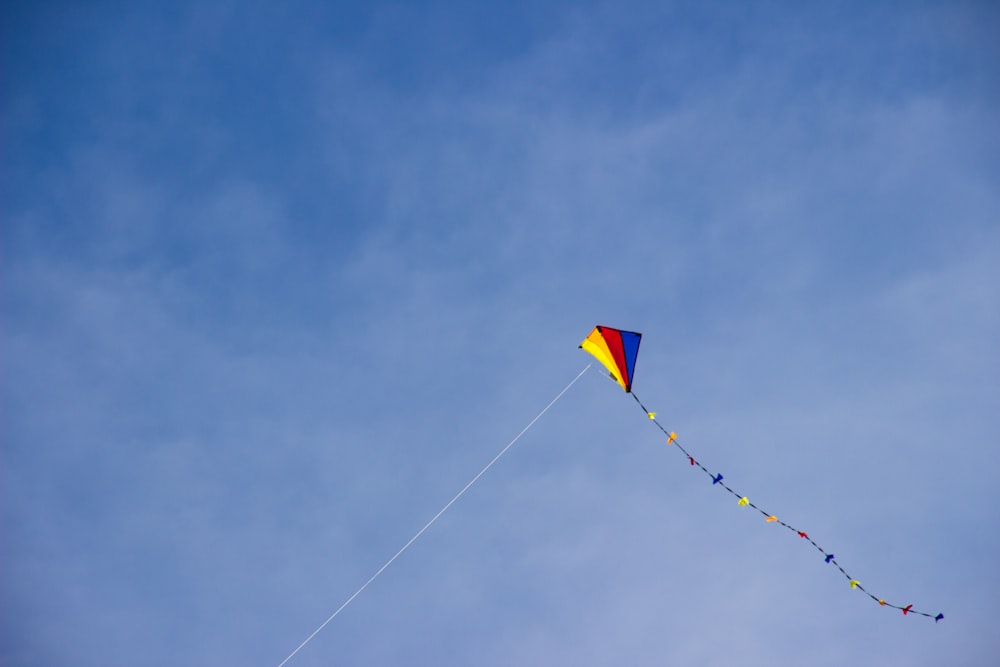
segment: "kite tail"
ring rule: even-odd
[[[697,467],[711,479],[713,486],[719,486],[737,499],[739,506],[752,508],[762,515],[767,523],[773,523],[783,527],[800,538],[805,540],[823,555],[824,562],[834,565],[848,581],[852,589],[856,589],[864,593],[881,606],[900,610],[904,615],[913,614],[931,618],[938,622],[944,618],[943,613],[933,614],[913,609],[913,604],[899,605],[888,602],[867,590],[839,564],[833,553],[827,551],[816,542],[808,533],[789,524],[750,501],[748,497],[736,491],[723,481],[724,477],[721,473],[714,474],[692,455],[678,440],[677,434],[664,427],[656,418],[656,413],[648,410],[634,392],[629,392],[636,402],[646,415],[667,438],[667,444],[674,446],[685,455],[691,467]]]

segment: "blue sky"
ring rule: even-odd
[[[2,331],[0,661],[9,666],[276,665],[393,554],[591,360],[576,346],[596,323],[644,332],[633,389],[703,462],[760,505],[809,532],[875,595],[947,617],[939,624],[881,608],[856,591],[813,550],[741,509],[670,449],[629,398],[592,368],[473,488],[296,657],[289,665],[938,664],[992,665],[1000,650],[995,631],[1000,518],[994,483],[1000,470],[1000,123],[1000,11],[989,3],[504,3],[86,3],[5,3],[2,12]]]

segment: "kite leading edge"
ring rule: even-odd
[[[900,610],[904,615],[913,614],[932,618],[937,622],[944,618],[942,612],[934,615],[913,609],[912,603],[904,606],[892,604],[868,591],[837,562],[834,554],[826,551],[804,531],[795,528],[754,504],[744,495],[737,492],[724,483],[722,473],[714,474],[692,456],[679,442],[677,434],[663,427],[656,418],[656,413],[648,410],[631,390],[632,380],[641,334],[597,325],[579,346],[597,358],[624,390],[631,395],[646,415],[667,437],[667,445],[675,445],[686,457],[691,467],[697,467],[711,478],[713,486],[719,486],[738,499],[738,506],[752,508],[764,516],[766,522],[782,526],[801,538],[806,540],[823,555],[825,563],[833,564],[848,580],[851,588],[860,590],[880,605]]]

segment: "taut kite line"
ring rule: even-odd
[[[525,427],[477,474],[436,514],[418,531],[362,585],[350,596],[321,624],[284,659],[277,666],[282,667],[286,664],[373,582],[423,534],[488,471],[583,375],[590,368],[591,364],[586,365]]]
[[[667,436],[667,445],[673,445],[686,456],[690,466],[699,468],[711,479],[713,486],[719,486],[737,499],[738,506],[752,508],[761,514],[766,522],[782,526],[810,544],[823,555],[824,561],[835,566],[848,580],[851,588],[863,592],[880,605],[900,610],[904,615],[913,614],[932,618],[937,622],[945,617],[941,612],[935,615],[914,609],[912,603],[902,606],[888,602],[868,591],[838,563],[833,553],[828,552],[804,531],[798,529],[759,507],[742,494],[729,487],[724,481],[721,473],[714,474],[693,456],[679,441],[676,433],[668,430],[656,418],[656,413],[648,410],[631,390],[632,382],[641,334],[597,325],[579,346],[591,354],[604,366],[625,392],[630,394],[649,419]]]

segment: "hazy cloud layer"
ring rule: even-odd
[[[0,663],[17,666],[277,664],[476,474],[590,360],[575,346],[597,322],[644,332],[634,389],[702,460],[762,506],[810,532],[876,595],[947,617],[940,624],[882,609],[857,592],[812,549],[739,508],[665,444],[628,399],[593,369],[460,501],[289,664],[584,665],[633,664],[992,664],[1000,648],[992,629],[1000,514],[992,497],[1000,407],[1000,265],[997,11],[987,3],[841,5],[645,3],[515,4],[502,11],[466,6],[217,3],[135,7],[15,3],[3,9],[2,544]]]

